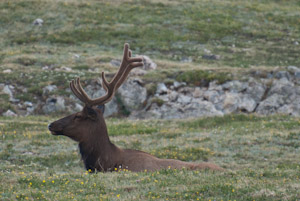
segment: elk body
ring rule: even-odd
[[[107,132],[107,128],[103,116],[104,108],[104,104],[111,100],[115,92],[125,80],[129,73],[132,69],[143,65],[141,58],[135,58],[131,57],[131,52],[128,44],[125,43],[122,63],[117,74],[113,77],[111,82],[108,82],[105,77],[104,73],[102,73],[102,81],[106,94],[102,97],[95,99],[90,98],[83,89],[78,78],[70,83],[70,87],[75,96],[82,101],[85,105],[82,111],[65,117],[50,124],[48,127],[53,135],[64,135],[78,142],[81,156],[87,170],[96,171],[112,171],[120,169],[127,169],[135,172],[147,170],[152,171],[169,168],[176,169],[186,168],[189,169],[203,169],[222,170],[222,168],[212,163],[192,163],[169,159],[160,159],[145,152],[128,149],[122,149],[113,144],[110,140]]]

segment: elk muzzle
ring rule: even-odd
[[[48,130],[52,133],[50,134],[57,135],[63,135],[63,128],[61,126],[57,126],[57,124],[54,124],[57,122],[52,122],[54,123],[50,123],[48,126]]]

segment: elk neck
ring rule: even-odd
[[[100,121],[95,122],[86,132],[88,132],[85,139],[79,142],[79,148],[81,156],[87,170],[91,170],[93,173],[95,170],[102,171],[108,171],[109,169],[114,167],[119,159],[121,152],[121,150],[110,141],[107,131],[107,127],[103,118],[101,118]]]

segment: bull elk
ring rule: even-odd
[[[128,149],[122,149],[113,144],[109,138],[105,121],[103,117],[104,108],[104,104],[110,101],[114,95],[116,91],[123,83],[132,69],[143,65],[142,58],[135,57],[131,57],[131,52],[128,43],[124,45],[123,59],[119,69],[110,82],[106,80],[104,72],[102,72],[102,84],[107,93],[103,96],[95,99],[90,98],[81,86],[79,77],[70,83],[70,89],[77,98],[85,104],[85,105],[82,111],[65,117],[49,124],[48,128],[53,135],[64,135],[78,142],[80,153],[86,169],[93,172],[98,171],[104,172],[117,170],[120,168],[135,172],[147,170],[152,171],[169,168],[176,169],[185,168],[194,170],[195,169],[201,169],[222,170],[222,168],[214,164],[204,162],[199,164],[170,159],[160,159],[147,153],[141,151]]]

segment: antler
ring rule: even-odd
[[[82,87],[80,83],[80,79],[79,77],[74,80],[70,82],[70,87],[75,96],[79,98],[84,103],[89,106],[104,104],[110,101],[118,88],[120,87],[127,77],[130,71],[134,68],[141,66],[143,66],[142,59],[137,57],[133,58],[131,56],[131,50],[129,50],[129,46],[126,42],[124,46],[123,59],[118,72],[115,75],[109,83],[105,78],[105,74],[106,73],[102,72],[102,84],[105,90],[106,90],[106,94],[100,98],[92,99],[89,97]]]

